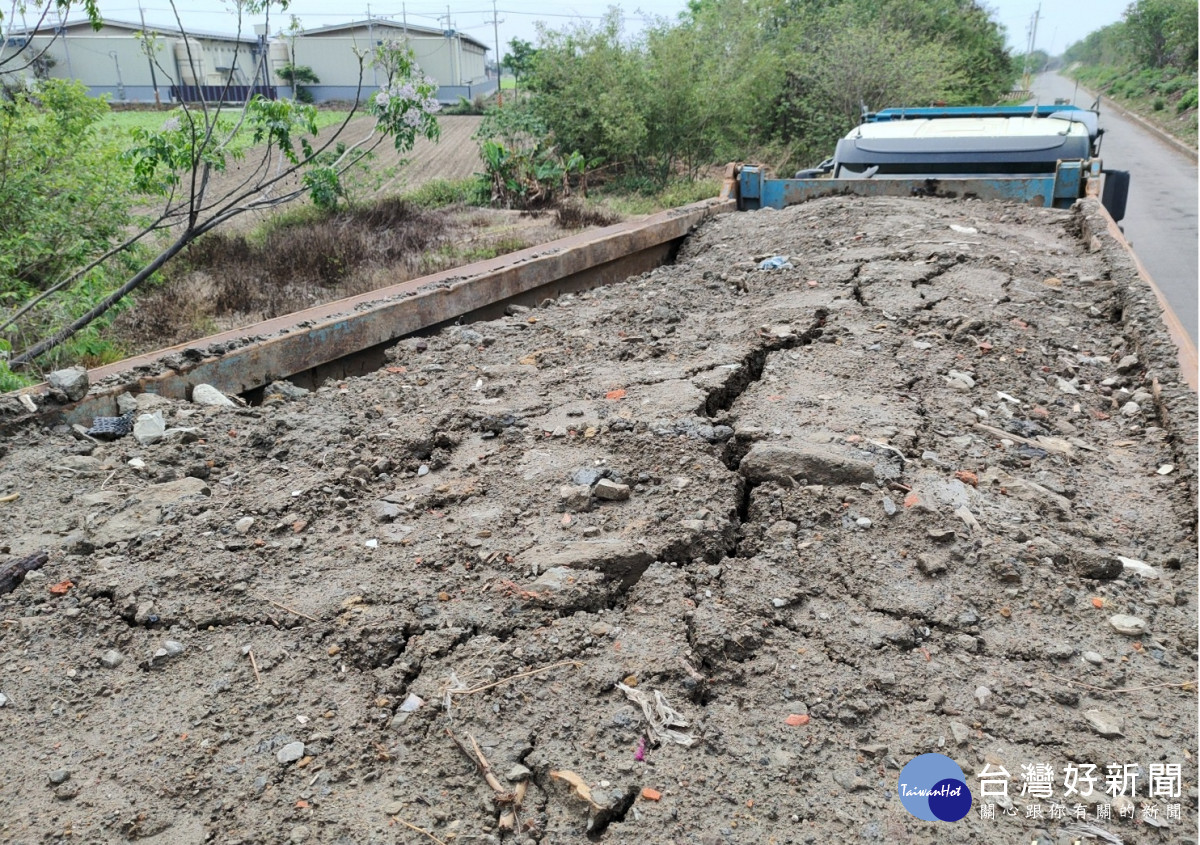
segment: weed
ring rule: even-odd
[[[372,289],[353,280],[356,275],[365,275],[377,280],[373,270],[385,266],[418,270],[422,254],[444,236],[446,228],[441,216],[396,197],[330,214],[321,214],[309,209],[294,209],[273,220],[251,236],[214,232],[194,242],[171,269],[169,283],[140,299],[136,312],[122,315],[120,330],[145,343],[185,340],[234,315],[274,316],[305,308],[336,295],[345,295],[347,288]]]
[[[554,212],[557,225],[564,229],[581,229],[591,226],[607,226],[620,221],[620,215],[610,210],[595,206],[590,206],[580,202],[571,201],[561,203]]]
[[[403,196],[404,200],[421,208],[432,209],[442,208],[459,204],[477,206],[487,206],[490,198],[488,185],[480,176],[459,180],[436,179],[429,181]]]

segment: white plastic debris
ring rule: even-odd
[[[141,414],[134,423],[133,434],[136,440],[143,445],[150,445],[162,439],[166,430],[165,420],[161,411]]]
[[[778,256],[778,255],[761,262],[758,267],[759,270],[771,270],[794,269],[794,265],[788,261],[786,256]]]
[[[954,224],[949,224],[949,228],[953,231],[960,234],[976,234],[979,232],[976,228]]]
[[[414,693],[410,693],[401,704],[399,709],[403,712],[412,712],[420,708],[424,704],[424,700]]]
[[[1121,556],[1117,558],[1121,562],[1124,574],[1136,574],[1146,579],[1160,579],[1160,572],[1156,568],[1142,561]]]
[[[661,693],[655,690],[652,697],[645,692],[618,682],[617,687],[632,701],[640,706],[652,732],[659,741],[666,740],[689,748],[695,741],[693,736],[675,729],[688,727],[690,723],[679,713],[670,707]]]
[[[451,670],[447,684],[443,692],[443,706],[447,713],[451,713],[453,702],[453,693],[466,691],[469,687],[458,679],[455,671]]]

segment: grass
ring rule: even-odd
[[[178,112],[178,108],[165,108],[161,110],[129,110],[111,111],[100,120],[101,129],[110,130],[127,135],[135,129],[156,130],[161,129],[165,121]],[[348,114],[347,110],[317,110],[316,124],[319,130],[331,126],[340,124]],[[239,132],[237,147],[244,148],[250,145],[251,134],[247,127],[243,127]],[[222,118],[232,122],[237,120],[240,112],[236,106],[222,109]]]
[[[509,235],[468,246],[463,246],[456,243],[444,245],[439,249],[425,256],[423,272],[430,273],[467,263],[486,260],[531,247],[529,242],[517,236]]]
[[[489,189],[486,181],[476,176],[461,180],[434,179],[403,195],[402,199],[417,206],[428,209],[436,209],[459,205],[486,206],[489,201]]]
[[[134,352],[186,341],[229,327],[301,310],[319,303],[370,291],[425,274],[527,248],[532,243],[509,230],[492,231],[474,219],[483,212],[431,209],[405,198],[389,197],[330,215],[305,206],[280,213],[249,234],[210,233],[194,243],[165,270],[166,281],[138,297],[136,306],[119,315],[107,336],[119,337]],[[462,197],[465,187],[448,182],[441,193]]]
[[[614,185],[595,192],[594,201],[610,211],[623,216],[649,214],[715,197],[720,193],[720,180],[703,178],[694,180],[678,180],[650,193],[628,190],[626,185]]]
[[[1199,137],[1197,118],[1197,82],[1194,75],[1180,74],[1169,68],[1159,69],[1134,69],[1103,66],[1084,66],[1071,69],[1071,74],[1082,84],[1096,91],[1157,126],[1176,138],[1194,147]]]

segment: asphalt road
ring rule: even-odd
[[[1131,171],[1130,194],[1123,228],[1138,257],[1165,295],[1193,342],[1197,341],[1198,297],[1200,238],[1198,227],[1198,172],[1197,163],[1136,123],[1104,108],[1102,100],[1100,126],[1106,130],[1102,141],[1101,154],[1105,167]],[[1045,73],[1036,78],[1032,90],[1040,103],[1052,103],[1055,99],[1076,97],[1076,82],[1052,73]],[[1081,89],[1073,103],[1085,107],[1093,100]]]

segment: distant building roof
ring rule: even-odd
[[[134,32],[145,31],[167,35],[178,36],[184,34],[178,27],[149,23],[144,26],[140,23],[104,18],[102,22],[103,26],[124,29]],[[85,29],[89,35],[92,31],[91,23],[87,18],[67,21],[61,25],[48,21],[36,30],[30,29],[14,30],[12,35],[28,36],[34,34],[52,34],[60,29],[75,31]],[[190,38],[196,38],[257,44],[258,40],[251,29],[250,33],[239,36],[226,33],[219,33],[187,28],[186,35]]]
[[[302,35],[321,35],[344,30],[368,27],[378,27],[405,31],[421,35],[429,35],[442,36],[446,34],[445,30],[424,26],[404,23],[385,18],[373,18],[369,20],[361,20],[324,26],[300,31]],[[490,49],[487,44],[462,32],[455,31],[454,34],[464,41],[469,42],[486,51]]]

